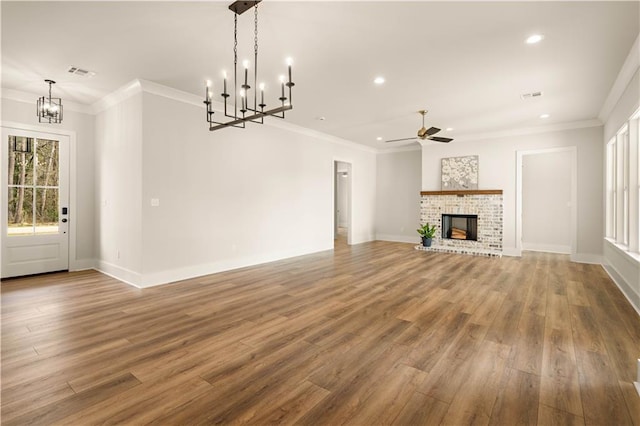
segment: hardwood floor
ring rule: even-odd
[[[410,244],[375,242],[350,247],[338,241],[336,250],[142,290],[133,288],[92,270],[2,281],[2,386],[1,417],[3,425],[46,424],[186,424],[221,423],[337,425],[407,424],[496,425],[539,424],[640,425],[640,399],[633,386],[640,349],[640,318],[600,266],[570,263],[567,256],[529,253],[521,258],[488,258],[414,251]]]

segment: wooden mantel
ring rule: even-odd
[[[446,191],[421,191],[420,195],[457,195],[461,196],[466,195],[499,195],[503,194],[503,190],[448,190]]]

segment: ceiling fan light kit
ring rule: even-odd
[[[428,111],[429,110],[419,110],[418,112],[422,117],[422,126],[417,133],[417,138],[421,140],[429,140],[437,142],[448,143],[454,139],[451,138],[432,136],[442,130],[435,127],[425,128],[424,122],[424,118]],[[385,143],[405,141],[408,140],[415,140],[416,137],[411,137],[409,138],[405,138],[389,140],[385,141]]]
[[[258,83],[258,5],[261,0],[255,1],[236,1],[228,7],[234,14],[234,49],[233,92],[234,96],[232,105],[228,106],[228,99],[231,95],[227,92],[227,76],[225,71],[223,82],[223,91],[220,95],[224,101],[224,116],[231,119],[225,122],[215,120],[212,106],[213,88],[210,80],[206,81],[205,95],[206,117],[210,131],[231,127],[245,128],[245,123],[250,122],[262,124],[265,116],[271,116],[284,119],[286,111],[293,109],[292,100],[292,89],[295,85],[292,80],[292,61],[287,59],[288,73],[288,81],[284,75],[280,76],[281,94],[279,98],[280,106],[265,111],[264,91],[265,87],[264,83]],[[254,59],[253,82],[253,102],[249,101],[251,87],[248,78],[249,61],[243,61],[244,73],[244,79],[238,91],[237,19],[239,15],[254,7]],[[260,98],[258,102],[258,88],[260,92]]]

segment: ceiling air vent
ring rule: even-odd
[[[543,92],[539,91],[535,92],[534,92],[522,94],[520,96],[523,100],[535,98],[540,97],[543,95]]]
[[[93,72],[77,67],[74,66],[70,66],[67,71],[68,73],[83,77],[91,77],[95,75],[95,72]]]

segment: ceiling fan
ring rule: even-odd
[[[428,110],[419,110],[418,113],[422,115],[422,126],[417,133],[417,137],[421,140],[431,140],[437,142],[448,143],[454,139],[449,138],[433,136],[435,134],[441,131],[441,129],[435,127],[431,127],[428,129],[425,128],[424,123],[424,118]],[[384,141],[387,143],[392,142],[396,142],[408,140],[415,140],[416,137],[409,137],[411,138],[406,138],[390,140]]]

